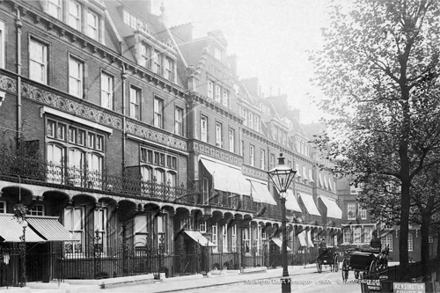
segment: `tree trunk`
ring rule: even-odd
[[[399,251],[400,273],[400,281],[410,281],[410,276],[408,258],[408,243],[409,221],[410,199],[409,180],[402,180],[401,199],[400,233],[399,238]]]
[[[424,211],[422,213],[421,234],[421,252],[422,274],[425,281],[427,280],[429,272],[428,269],[428,264],[430,259],[429,252],[429,228],[431,221],[430,212]]]

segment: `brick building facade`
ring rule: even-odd
[[[287,198],[290,263],[314,261],[316,242],[322,238],[333,244],[341,237],[339,224],[341,219],[333,177],[315,168],[317,158],[294,110],[287,111],[287,99],[263,98],[256,79],[238,80],[236,58],[227,54],[227,41],[219,30],[211,32],[204,38],[193,39],[190,24],[170,28],[166,27],[164,7],[160,16],[152,14],[149,2],[87,0],[69,1],[50,0],[28,1],[15,0],[0,2],[0,127],[1,131],[0,206],[1,218],[29,224],[22,235],[11,230],[2,219],[1,253],[11,261],[2,263],[0,286],[18,284],[23,278],[23,245],[26,245],[26,274],[28,282],[64,278],[87,278],[117,276],[164,271],[170,276],[226,268],[240,268],[259,265],[280,266],[281,220],[277,193],[266,173],[274,166],[280,153],[284,154],[286,162],[298,172]],[[17,213],[24,208],[30,210],[24,214]]]

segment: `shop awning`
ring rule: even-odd
[[[201,158],[200,160],[208,172],[213,176],[214,188],[215,189],[227,192],[230,192],[239,194],[250,195],[250,185],[239,169],[235,168],[219,163],[214,162],[206,159]]]
[[[300,193],[300,196],[309,214],[314,215],[321,216],[318,209],[317,208],[312,195],[304,194],[305,193]]]
[[[335,200],[322,196],[318,197],[320,198],[326,207],[327,209],[327,217],[335,218],[338,219],[342,219],[342,211],[337,204]]]
[[[314,247],[314,246],[311,236],[311,231],[307,231],[306,234],[307,232],[307,237],[308,247]]]
[[[0,214],[0,240],[4,242],[22,242],[21,238],[19,238],[23,236],[23,228],[21,224],[16,220],[12,214]],[[45,242],[45,240],[39,236],[28,226],[25,230],[25,242]]]
[[[267,184],[261,183],[253,180],[249,180],[251,184],[252,188],[251,193],[252,197],[255,202],[267,203],[270,204],[275,205],[277,204],[267,187]]]
[[[279,238],[271,238],[271,239],[278,247],[282,248],[282,240]],[[287,251],[291,251],[290,247],[287,246]]]
[[[213,247],[217,246],[215,245],[211,242],[198,231],[193,231],[185,230],[185,234],[186,234],[196,242],[203,246],[215,246]]]
[[[291,210],[302,213],[302,211],[297,201],[297,200],[294,195],[292,190],[287,190],[286,205],[286,209]]]
[[[306,236],[304,231],[302,232],[297,235],[300,243],[300,246],[305,247],[307,247]]]
[[[30,215],[27,219],[29,226],[45,239],[48,241],[68,241],[72,239],[70,232],[60,223],[56,217],[30,217]]]

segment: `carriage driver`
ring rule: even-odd
[[[379,252],[380,252],[381,246],[381,241],[379,237],[378,239],[378,235],[377,230],[374,230],[372,234],[372,238],[370,242],[370,247],[375,250]]]

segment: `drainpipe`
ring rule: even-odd
[[[123,175],[125,175],[125,168],[126,164],[125,160],[126,144],[126,82],[127,76],[126,69],[124,64],[122,64],[122,72],[121,74],[122,84],[121,88],[122,92],[122,115],[123,113],[122,122],[123,133],[122,142],[122,167]]]
[[[15,22],[16,28],[16,59],[17,87],[17,119],[16,130],[17,148],[20,141],[22,134],[22,107],[21,86],[21,67],[22,69],[21,56],[22,47],[21,44],[22,28],[23,24],[21,18],[20,10],[18,6],[16,6],[16,18]]]

